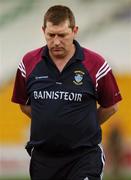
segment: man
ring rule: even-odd
[[[19,104],[22,111],[31,118],[31,131],[30,140],[27,144],[26,149],[31,156],[30,171],[31,180],[100,180],[102,177],[104,158],[103,152],[100,144],[101,142],[101,130],[100,125],[104,122],[117,111],[117,103],[122,99],[110,67],[106,61],[98,54],[80,46],[75,37],[78,31],[78,28],[75,24],[75,19],[71,10],[67,7],[59,5],[49,8],[44,17],[43,30],[47,45],[38,49],[32,51],[26,54],[18,67],[12,101]],[[97,103],[99,106],[97,109]]]

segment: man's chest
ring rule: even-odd
[[[38,93],[36,92],[54,92],[56,95],[57,93],[56,92],[61,92],[60,95],[65,94],[65,96],[69,93],[85,93],[94,94],[94,87],[92,81],[88,72],[86,68],[80,63],[74,63],[69,66],[65,67],[61,73],[55,66],[47,64],[44,62],[37,65],[32,72],[27,82],[27,91],[29,95],[30,95],[35,92],[37,95]]]

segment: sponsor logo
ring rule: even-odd
[[[63,83],[61,82],[56,82],[56,84],[61,85]]]
[[[83,81],[83,77],[85,73],[81,71],[77,70],[79,71],[74,71],[75,74],[74,77],[73,83],[77,85],[82,85],[83,83],[82,79]]]
[[[36,76],[35,78],[36,80],[43,79],[47,79],[49,77],[47,76]]]
[[[71,92],[57,91],[34,91],[33,94],[35,100],[39,100],[40,99],[44,100],[47,99],[52,100],[50,99],[57,100],[71,101],[75,101],[80,102],[82,101],[82,94],[80,93]]]

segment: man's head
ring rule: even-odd
[[[58,25],[64,22],[64,21],[68,21],[69,22],[69,26],[73,31],[73,29],[75,26],[75,18],[72,11],[67,7],[65,6],[60,5],[57,5],[50,7],[45,14],[44,18],[44,22],[43,27],[46,28],[47,22],[51,22],[54,25]]]
[[[74,49],[73,41],[78,30],[78,28],[79,27],[75,26],[75,20],[74,16],[72,12],[69,8],[65,6],[58,5],[56,6],[50,7],[47,11],[44,17],[44,23],[42,28],[44,33],[48,48],[51,55],[57,58],[62,58],[68,56]]]

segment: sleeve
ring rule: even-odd
[[[117,83],[115,78],[112,72],[111,68],[106,61],[99,70],[96,75],[96,83],[98,98],[98,103],[103,107],[109,107],[115,104],[121,100],[122,99]]]
[[[13,92],[12,98],[12,102],[13,102],[24,105],[27,104],[28,98],[26,88],[26,72],[25,67],[22,61],[19,63],[19,64],[16,75],[14,87]]]

